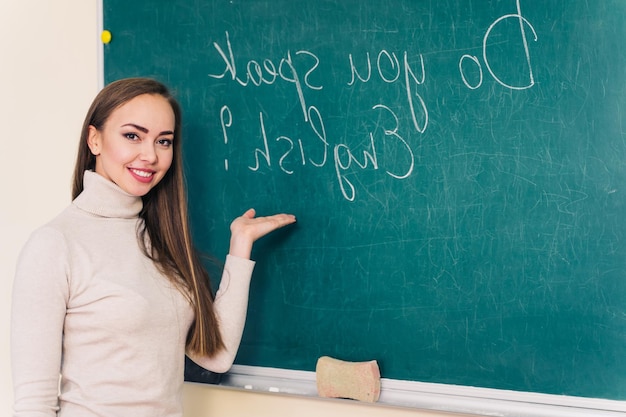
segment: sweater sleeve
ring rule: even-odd
[[[18,259],[13,287],[11,319],[11,356],[14,393],[14,417],[55,417],[58,409],[58,388],[61,364],[63,327],[68,296],[68,270],[65,241],[59,233],[48,227],[35,232],[23,248]]]
[[[219,288],[216,294],[214,305],[225,347],[215,355],[211,357],[199,357],[192,354],[189,358],[204,368],[214,372],[221,373],[227,372],[233,363],[239,347],[244,328],[247,313],[250,282],[255,263],[250,260],[233,256],[228,254]]]

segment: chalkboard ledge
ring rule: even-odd
[[[524,417],[587,417],[591,415],[595,417],[623,417],[626,410],[626,402],[600,399],[543,394],[441,384],[394,380],[382,378],[380,403],[397,406],[436,411],[471,414],[479,416]],[[222,376],[220,385],[255,391],[265,391],[308,396],[317,396],[315,372],[240,365],[234,365],[230,371]]]

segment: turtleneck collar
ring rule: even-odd
[[[127,193],[111,181],[92,171],[85,171],[83,180],[84,188],[80,194],[73,202],[74,205],[83,210],[102,217],[113,218],[137,218],[144,205],[141,198]]]

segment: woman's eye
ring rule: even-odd
[[[157,141],[159,144],[165,147],[170,147],[172,145],[173,141],[170,139],[161,139]]]
[[[124,136],[125,137],[130,140],[134,141],[139,139],[139,136],[137,134],[133,133],[125,133]]]

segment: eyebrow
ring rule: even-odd
[[[124,127],[130,126],[144,133],[148,133],[149,131],[148,129],[142,126],[132,123],[128,123],[121,126]],[[159,136],[164,135],[172,135],[175,133],[172,131],[166,130],[168,131],[164,131],[160,132]]]

